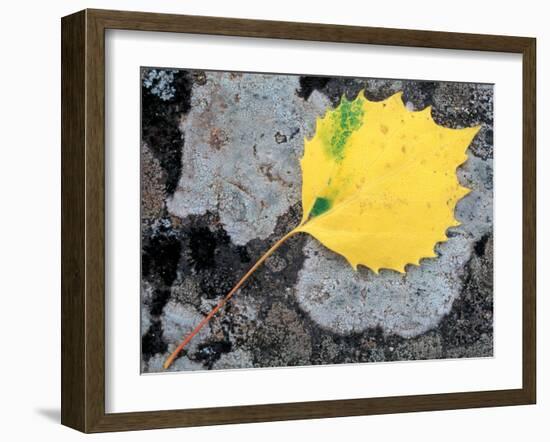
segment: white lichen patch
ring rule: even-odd
[[[435,327],[450,310],[454,301],[460,294],[465,265],[473,252],[473,244],[491,229],[493,217],[492,208],[492,161],[482,161],[471,154],[469,160],[460,170],[459,178],[462,183],[472,189],[472,193],[459,202],[456,211],[456,218],[464,224],[448,232],[450,238],[436,247],[439,257],[430,259],[423,259],[420,266],[408,265],[405,274],[383,269],[378,276],[362,266],[356,273],[344,258],[328,250],[313,238],[309,238],[304,249],[306,258],[296,286],[296,295],[300,305],[321,326],[340,334],[363,331],[368,328],[379,327],[387,334],[396,334],[407,338],[416,336]]]
[[[172,84],[174,77],[175,70],[165,70],[147,69],[143,81],[143,85],[155,95],[164,101],[171,99],[175,93],[175,88]]]
[[[316,118],[324,113],[328,105],[328,99],[315,91],[306,102],[294,93],[299,87],[299,77],[207,72],[205,85],[194,84],[192,91],[191,109],[179,126],[186,140],[182,152],[182,170],[177,190],[166,203],[170,214],[183,218],[193,214],[203,214],[208,211],[218,212],[221,222],[235,244],[243,245],[255,238],[264,239],[273,233],[278,217],[287,212],[290,206],[300,200],[301,184],[299,160],[303,152],[303,139],[313,135]]]

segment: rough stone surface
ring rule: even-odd
[[[493,349],[493,253],[492,249],[493,135],[493,88],[489,85],[401,80],[365,79],[230,73],[144,68],[142,74],[142,288],[141,293],[142,373],[162,372],[162,363],[180,341],[275,241],[294,227],[301,217],[299,159],[303,152],[303,138],[312,136],[316,118],[338,103],[343,95],[353,100],[362,89],[370,100],[381,100],[401,90],[406,107],[416,111],[432,105],[432,114],[439,125],[457,128],[481,124],[481,129],[468,150],[468,160],[457,172],[462,184],[474,190],[457,205],[456,216],[463,224],[448,231],[449,241],[437,245],[438,258],[421,260],[421,266],[409,266],[405,275],[383,270],[378,276],[364,267],[355,273],[342,258],[303,234],[289,239],[247,282],[228,305],[197,336],[169,369],[173,371],[329,364],[491,356]]]

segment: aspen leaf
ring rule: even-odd
[[[370,102],[361,93],[354,101],[348,101],[344,96],[336,109],[327,111],[324,117],[317,120],[316,132],[313,138],[305,141],[304,154],[301,161],[303,218],[296,231],[310,234],[331,250],[345,257],[355,270],[360,263],[376,272],[383,268],[404,272],[407,264],[419,264],[421,259],[435,256],[434,248],[436,243],[447,240],[446,229],[460,224],[454,217],[455,206],[470,190],[460,185],[455,170],[467,159],[466,150],[480,128],[451,129],[437,125],[432,118],[430,107],[418,112],[408,111],[402,102],[402,94],[398,93],[381,102]]]

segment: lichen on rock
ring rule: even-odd
[[[296,172],[296,166],[303,151],[303,138],[312,135],[316,119],[326,108],[328,100],[316,92],[308,101],[304,101],[294,94],[300,80],[295,76],[278,76],[258,74],[235,74],[220,72],[206,72],[206,83],[192,86],[191,111],[181,120],[180,129],[185,135],[185,145],[181,159],[182,171],[178,186],[173,196],[167,200],[169,213],[183,218],[193,214],[203,214],[209,211],[217,211],[221,222],[235,244],[245,244],[255,238],[264,239],[272,233],[278,217],[285,213],[299,198],[301,177]]]

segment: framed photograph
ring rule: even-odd
[[[535,239],[535,38],[95,10],[87,10],[62,18],[62,423],[84,432],[97,432],[530,404],[536,401]]]

